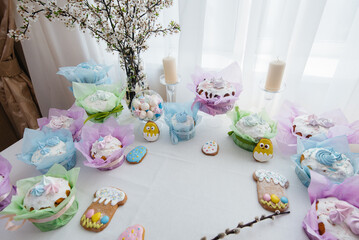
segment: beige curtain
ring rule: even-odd
[[[14,129],[17,137],[21,138],[25,128],[38,128],[37,120],[40,116],[40,114],[31,82],[29,78],[20,67],[14,51],[14,40],[7,37],[8,29],[15,29],[15,24],[14,7],[11,0],[1,0],[0,3],[0,101],[4,110]]]

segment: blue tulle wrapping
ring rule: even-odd
[[[76,152],[73,141],[71,132],[66,129],[61,129],[54,131],[46,127],[45,127],[40,131],[26,128],[24,132],[23,142],[22,149],[22,153],[17,155],[18,159],[30,165],[33,165],[43,174],[47,173],[50,168],[55,164],[59,164],[63,166],[68,170],[72,169],[76,164]],[[62,141],[65,142],[66,148],[66,153],[58,156],[52,156],[46,157],[43,161],[36,164],[31,162],[31,158],[34,153],[38,148],[38,143],[43,142],[50,138],[56,136]]]
[[[88,61],[90,62],[83,62],[76,66],[66,67],[61,67],[57,73],[57,74],[62,75],[69,81],[71,82],[88,83],[99,85],[106,84],[111,84],[112,80],[107,76],[108,71],[110,70],[111,66],[102,65],[100,64],[96,64],[96,62],[92,60]],[[71,92],[72,91],[72,87],[70,87]]]
[[[310,170],[307,166],[301,166],[300,159],[303,152],[308,149],[313,148],[322,148],[331,147],[337,152],[345,154],[350,160],[352,165],[354,169],[354,173],[357,174],[359,170],[359,153],[352,153],[350,150],[348,141],[347,136],[340,136],[331,138],[327,138],[325,135],[321,134],[310,138],[311,139],[302,139],[298,138],[297,147],[297,154],[290,157],[296,165],[295,171],[298,177],[304,186],[308,187],[311,181]]]
[[[165,114],[165,121],[169,128],[170,137],[173,144],[176,144],[181,141],[186,141],[192,139],[195,135],[195,130],[201,120],[201,116],[197,115],[199,108],[200,104],[198,103],[195,104],[191,110],[192,104],[193,103],[166,103],[164,104]],[[177,113],[183,113],[181,112],[186,112],[190,117],[191,115],[193,119],[195,123],[195,124],[194,128],[190,131],[181,131],[181,132],[174,130],[171,120],[172,116],[176,114]]]

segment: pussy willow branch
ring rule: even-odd
[[[221,233],[220,233],[215,237],[212,239],[210,240],[217,240],[222,239],[226,236],[232,234],[239,234],[241,228],[250,227],[252,227],[253,224],[257,223],[266,219],[270,219],[274,220],[276,215],[277,216],[287,214],[291,213],[290,212],[290,211],[285,212],[281,212],[278,210],[276,210],[275,213],[272,214],[267,216],[263,215],[259,218],[260,217],[256,217],[255,220],[252,221],[248,223],[244,224],[241,222],[238,224],[236,228],[232,229],[226,229],[225,232]],[[206,236],[200,239],[203,240],[207,240]]]

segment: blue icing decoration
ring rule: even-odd
[[[38,197],[42,195],[45,191],[44,186],[42,184],[38,184],[40,185],[35,186],[31,191],[30,193],[34,196]]]
[[[183,113],[178,113],[176,114],[176,118],[177,122],[178,122],[182,123],[187,121],[187,113],[185,112],[181,112]]]
[[[253,114],[248,116],[247,116],[243,118],[243,123],[244,125],[249,127],[253,127],[259,124],[261,124],[261,125],[265,123],[265,121],[257,114]]]
[[[335,152],[331,149],[321,149],[317,151],[316,156],[317,161],[324,165],[328,166],[332,166],[337,160],[342,160],[341,155]]]
[[[161,110],[162,108],[162,103],[159,103],[158,105]]]
[[[105,139],[102,137],[103,136],[99,137],[98,141],[103,141]]]
[[[288,203],[288,199],[287,198],[283,196],[284,197],[281,197],[280,201],[285,204]]]
[[[50,149],[47,147],[45,147],[41,149],[40,152],[41,155],[45,155],[50,152]]]
[[[100,221],[102,224],[105,224],[109,222],[109,217],[107,216],[103,216]]]
[[[56,136],[48,139],[47,138],[46,145],[52,147],[57,145],[57,143],[58,145],[60,141],[59,137]]]
[[[127,154],[126,159],[129,163],[138,163],[143,159],[147,152],[147,151],[146,147],[142,146],[137,146]]]

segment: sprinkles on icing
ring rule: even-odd
[[[144,227],[138,224],[131,226],[127,228],[124,232],[123,231],[118,239],[119,240],[140,240],[144,239],[144,231],[145,233]]]
[[[218,144],[214,141],[208,141],[210,142],[206,142],[202,147],[202,149],[203,153],[208,154],[214,154],[218,152]]]
[[[141,162],[144,157],[145,156],[147,152],[147,148],[143,146],[137,146],[127,154],[126,159],[129,163],[137,163]]]
[[[110,187],[105,187],[100,189],[96,192],[93,202],[95,202],[99,200],[99,204],[100,203],[104,202],[104,205],[107,205],[110,201],[111,203],[112,207],[125,199],[125,193],[122,191],[116,188]]]
[[[262,169],[255,171],[255,175],[256,175],[259,181],[261,181],[265,180],[269,183],[272,179],[275,184],[279,184],[283,187],[285,187],[285,186],[288,181],[285,177],[277,173],[270,171]]]

